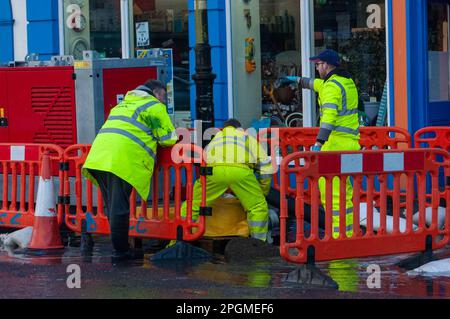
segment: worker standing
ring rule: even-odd
[[[320,130],[315,144],[311,150],[314,151],[351,151],[360,150],[359,142],[360,138],[358,114],[358,94],[356,86],[349,73],[344,69],[340,67],[340,61],[338,53],[336,51],[328,49],[316,56],[310,58],[310,62],[314,62],[321,79],[313,79],[298,77],[287,77],[282,79],[282,83],[298,83],[302,88],[311,89],[318,93],[318,100],[320,108]],[[340,186],[339,178],[335,177],[333,181],[333,237],[338,239],[339,235]],[[346,235],[350,238],[353,234],[353,189],[349,177],[346,182]],[[325,178],[319,179],[319,186],[322,204],[325,206],[326,192],[325,194],[326,185]]]
[[[166,100],[166,88],[162,82],[154,80],[149,80],[143,85],[127,93],[123,101],[112,109],[109,116],[96,137],[82,169],[83,174],[101,189],[110,226],[113,249],[112,260],[119,261],[134,258],[129,248],[128,238],[130,211],[130,204],[129,200],[133,187],[143,200],[147,200],[150,190],[150,184],[156,158],[157,146],[170,146],[176,143],[178,139],[173,125],[164,104]]]
[[[228,190],[232,191],[240,201],[247,214],[247,218],[251,237],[264,241],[267,240],[269,217],[268,205],[265,198],[269,192],[273,172],[271,159],[255,138],[245,133],[237,119],[229,119],[224,124],[224,128],[212,140],[205,149],[207,166],[212,168],[212,174],[206,177],[206,207],[210,205]],[[192,220],[198,220],[201,200],[201,185],[198,180],[194,186],[194,193],[192,205]],[[186,201],[182,207],[182,216],[186,217]]]

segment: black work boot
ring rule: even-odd
[[[123,215],[111,215],[109,219],[111,232],[111,238],[113,249],[112,258],[112,262],[116,262],[128,260],[132,259],[133,255],[130,251],[130,248],[128,240],[129,224],[129,215],[125,214]]]
[[[136,260],[142,260],[144,256],[143,251],[140,249],[130,249],[127,251],[119,251],[113,250],[112,256],[111,259],[112,263],[116,263],[125,261]]]

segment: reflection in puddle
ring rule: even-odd
[[[111,250],[109,242],[98,241],[95,245],[91,254],[83,255],[78,247],[66,247],[63,254],[59,256],[31,257],[25,254],[14,254],[10,252],[0,252],[0,270],[6,265],[15,270],[9,279],[6,272],[2,272],[3,279],[15,292],[28,291],[28,295],[33,293],[29,289],[29,281],[34,281],[33,289],[43,291],[41,297],[50,297],[56,294],[50,290],[46,291],[48,284],[56,281],[65,286],[65,265],[74,264],[82,265],[84,271],[91,271],[94,275],[85,279],[85,283],[109,293],[115,289],[124,289],[124,291],[116,294],[111,292],[110,296],[126,297],[126,291],[132,291],[146,297],[150,292],[139,287],[136,273],[143,277],[142,283],[150,285],[173,285],[174,281],[180,284],[187,281],[189,287],[177,287],[181,297],[215,297],[220,298],[224,295],[218,287],[223,289],[246,288],[266,288],[286,292],[285,295],[295,298],[310,295],[299,293],[300,289],[318,293],[324,296],[345,297],[350,295],[379,298],[436,297],[434,298],[450,297],[450,277],[409,275],[406,270],[395,266],[399,261],[411,255],[404,255],[318,263],[315,270],[307,267],[286,262],[280,258],[270,258],[270,260],[227,263],[219,256],[212,260],[200,260],[193,262],[149,262],[150,255],[146,254],[144,260],[132,261],[121,267],[114,267],[111,263]],[[370,265],[378,265],[381,270],[380,289],[370,289],[366,282],[370,274],[367,270]],[[117,287],[115,276],[117,271],[126,278],[131,280],[129,285]],[[21,270],[23,265],[41,266],[54,265],[56,267],[40,267],[28,275]],[[172,297],[167,290],[151,291],[153,298]],[[96,271],[101,271],[105,276],[95,276]],[[332,285],[332,282],[338,283],[339,289]],[[24,280],[16,280],[25,276]],[[325,279],[330,277],[332,281]]]

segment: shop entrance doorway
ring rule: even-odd
[[[427,118],[427,126],[446,126],[450,125],[450,74],[449,33],[450,0],[430,0],[428,3],[428,57],[428,80],[429,96]]]

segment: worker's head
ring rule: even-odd
[[[340,59],[339,55],[336,51],[329,49],[328,49],[315,56],[310,58],[310,61],[315,63],[316,68],[321,78],[324,79],[329,73],[335,69],[340,66]]]
[[[166,103],[167,95],[167,91],[166,87],[161,81],[155,80],[148,80],[144,85],[137,88],[137,89],[142,90],[152,95],[156,98],[161,102],[165,104]]]
[[[240,128],[242,127],[241,123],[236,119],[232,118],[224,122],[224,128],[229,127]]]

